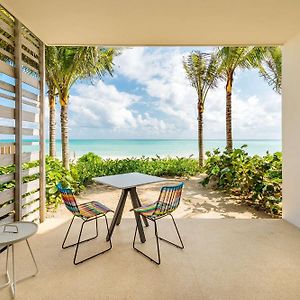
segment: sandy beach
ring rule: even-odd
[[[271,216],[262,211],[258,211],[254,208],[247,205],[235,198],[228,196],[223,192],[207,187],[203,187],[200,183],[204,175],[201,175],[189,178],[170,178],[164,183],[151,184],[136,188],[142,204],[150,203],[156,201],[159,194],[160,188],[163,184],[167,185],[176,182],[184,181],[185,186],[182,199],[179,207],[174,213],[174,217],[179,218],[205,218],[220,219],[224,218],[241,219],[254,219],[269,218]],[[103,203],[114,210],[117,205],[121,191],[101,184],[94,183],[86,188],[77,198],[78,203],[95,200]],[[132,208],[130,198],[128,198],[125,207],[123,217],[128,218],[133,218],[134,214],[129,210]],[[48,212],[49,217],[64,215],[68,213],[62,204],[58,209],[56,213]]]

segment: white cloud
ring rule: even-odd
[[[232,125],[234,138],[239,139],[250,139],[281,138],[281,97],[270,90],[264,98],[255,95],[248,97],[243,97],[242,92],[233,93],[232,100]],[[207,133],[206,137],[219,138],[225,135],[225,88],[221,86],[209,94],[206,105],[205,118],[205,125]]]
[[[174,118],[167,120],[172,123],[177,130],[186,129],[193,130],[195,125],[196,115],[195,109],[196,97],[195,93],[189,84],[185,76],[182,64],[183,53],[178,48],[174,48],[173,51],[167,51],[162,48],[157,48],[151,52],[139,47],[138,48],[128,49],[120,56],[116,62],[119,66],[118,73],[133,80],[138,84],[143,86],[147,94],[152,97],[156,108],[162,112]],[[141,63],[136,63],[137,60]]]
[[[138,82],[142,82],[153,79],[158,76],[162,77],[166,72],[166,68],[168,69],[169,64],[163,61],[167,58],[167,53],[163,53],[162,48],[152,48],[151,54],[145,47],[133,47],[135,48],[124,49],[121,55],[116,58],[115,64],[118,66],[117,72],[125,76],[129,79],[135,80]]]
[[[113,85],[107,84],[99,80],[96,85],[91,85],[81,84],[76,87],[76,95],[70,96],[70,122],[71,136],[75,135],[80,138],[99,137],[116,137],[123,138],[122,133],[129,136],[130,132],[134,135],[143,136],[144,132],[155,130],[159,132],[169,130],[164,121],[151,116],[147,113],[137,112],[131,107],[140,100],[140,96],[120,91]]]
[[[248,138],[280,138],[281,134],[281,97],[272,92],[271,92],[263,99],[262,99],[256,95],[243,99],[239,97],[234,97],[233,102],[233,122],[234,132],[236,136],[240,136]]]
[[[182,57],[189,53],[179,47],[173,48],[166,48],[160,47],[154,48],[136,47],[129,49],[124,49],[121,55],[115,60],[116,80],[126,82],[122,88],[125,92],[117,88],[113,81],[109,84],[99,80],[95,85],[85,84],[77,84],[70,98],[70,112],[69,117],[71,138],[196,138],[197,132],[196,94],[186,78],[182,65]],[[281,138],[281,97],[266,87],[266,92],[262,94],[258,92],[245,95],[240,85],[240,72],[237,72],[233,94],[233,130],[234,138]],[[209,92],[205,109],[204,132],[206,138],[225,138],[225,92],[224,83],[221,82],[218,88]],[[59,111],[57,111],[57,123],[59,126]],[[58,127],[57,134],[61,135]]]
[[[148,95],[152,97],[157,109],[167,115],[167,122],[172,122],[176,131],[173,132],[173,136],[180,135],[180,137],[195,137],[197,125],[196,104],[196,94],[186,78],[182,65],[182,57],[187,54],[179,48],[174,48],[170,50],[162,48],[156,48],[150,50],[146,48],[137,47],[132,49],[126,49],[123,53],[117,60],[118,70],[118,74],[135,81],[136,84],[143,86]],[[269,87],[269,92],[263,96],[254,94],[248,97],[243,96],[242,92],[237,85],[233,92],[232,104],[233,110],[233,130],[235,138],[280,138],[281,132],[281,97],[274,93]],[[205,117],[205,138],[225,138],[225,84],[221,82],[218,88],[209,92],[206,102]],[[237,80],[241,72],[236,73]]]
[[[77,86],[76,91],[79,95],[70,97],[70,109],[72,112],[72,117],[71,121],[73,122],[72,126],[76,126],[76,120],[81,120],[80,125],[86,127],[99,127],[109,125],[116,128],[127,127],[136,127],[136,121],[132,113],[128,108],[134,103],[138,101],[138,96],[133,95],[123,92],[118,91],[114,85],[106,85],[101,80],[95,85],[84,85],[82,84]]]

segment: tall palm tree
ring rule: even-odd
[[[56,90],[55,83],[52,76],[55,70],[54,57],[53,57],[55,53],[54,48],[55,47],[51,47],[47,46],[46,49],[45,57],[46,65],[46,81],[48,89],[48,93],[49,113],[49,155],[53,157],[57,156],[56,155]]]
[[[47,81],[48,90],[49,110],[49,156],[55,157],[56,155],[56,96],[55,92],[56,90],[54,84],[53,86],[53,82],[49,81],[48,83]]]
[[[209,90],[214,88],[217,86],[218,74],[218,60],[215,54],[210,54],[202,53],[199,51],[194,51],[185,58],[183,58],[183,66],[185,70],[187,77],[190,82],[191,86],[194,87],[197,93],[198,103],[197,101],[198,121],[198,140],[199,162],[199,166],[203,165],[204,156],[203,137],[203,114],[205,105],[205,101]]]
[[[221,62],[219,71],[221,75],[225,78],[226,82],[226,142],[227,148],[230,152],[233,147],[232,132],[232,90],[235,71],[239,68],[245,69],[249,69],[254,67],[258,67],[265,54],[265,48],[261,47],[223,47],[218,49],[218,56]]]
[[[97,47],[74,47],[52,46],[52,63],[55,67],[48,70],[51,77],[55,85],[58,95],[61,108],[60,118],[61,124],[62,158],[63,164],[69,170],[69,146],[68,123],[68,113],[69,95],[71,87],[77,80],[89,78],[97,75],[101,78],[104,74],[108,73],[112,76],[113,68],[113,57],[119,52],[115,49],[109,48],[109,49]]]
[[[266,55],[262,62],[262,63],[259,67],[259,71],[261,75],[268,83],[274,90],[276,93],[281,94],[282,72],[282,55],[281,48],[279,47],[266,47]]]

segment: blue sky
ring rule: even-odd
[[[185,76],[182,66],[182,58],[194,49],[200,49],[193,47],[135,47],[123,49],[122,54],[115,59],[115,70],[113,78],[106,76],[102,81],[96,80],[94,86],[88,81],[77,83],[71,90],[69,119],[70,123],[70,137],[74,139],[89,138],[93,139],[100,138],[197,138],[196,93],[190,85]],[[233,92],[233,133],[235,139],[281,139],[281,97],[275,93],[259,75],[255,70],[247,71],[241,70],[236,73]],[[225,139],[225,85],[221,81],[215,90],[210,91],[206,102],[204,128],[204,137],[210,139]],[[212,48],[199,48],[205,51],[211,51]]]

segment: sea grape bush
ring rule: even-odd
[[[251,157],[246,151],[246,144],[239,149],[235,149],[232,151],[226,151],[222,152],[218,149],[206,153],[207,158],[204,167],[204,172],[208,175],[201,184],[206,185],[213,180],[219,189],[224,189],[242,198],[248,203],[258,208],[261,208],[272,214],[277,215],[281,215],[282,193],[282,154],[279,152],[272,154],[267,153],[266,155],[262,156],[255,155]]]
[[[138,172],[158,176],[192,176],[200,172],[198,165],[198,163],[195,159],[189,158],[161,158],[158,156],[155,158],[144,157],[138,158],[114,159],[105,159],[105,160],[93,153],[88,153],[79,158],[79,159],[74,167],[76,168],[80,182],[85,185],[91,183],[93,177],[133,172]]]
[[[59,192],[57,188],[57,183],[61,183],[65,186],[72,188],[72,189],[76,195],[84,188],[80,181],[78,176],[77,171],[72,165],[69,171],[64,168],[61,161],[57,159],[50,157],[46,157],[46,191],[47,207],[56,209],[61,202],[61,197]]]
[[[275,215],[280,215],[282,198],[281,188],[282,180],[282,158],[281,153],[267,154],[263,156],[254,155],[250,156],[246,151],[246,145],[237,150],[221,152],[219,149],[206,153],[207,158],[203,170],[199,169],[197,160],[191,158],[161,158],[158,156],[154,158],[143,157],[139,158],[115,159],[104,159],[93,153],[88,153],[79,158],[77,162],[72,163],[69,171],[64,168],[60,160],[49,157],[46,158],[46,189],[47,207],[55,209],[61,202],[61,197],[56,187],[57,183],[62,182],[64,186],[68,186],[72,188],[75,193],[79,193],[84,187],[91,183],[93,177],[118,174],[132,172],[139,172],[159,176],[193,176],[200,172],[204,172],[208,175],[201,184],[206,185],[211,181],[216,182],[217,187],[228,191],[258,208],[262,208],[268,212]],[[0,167],[0,175],[5,174],[14,173],[15,166]],[[0,185],[0,191],[15,187],[15,181],[13,180],[4,184]],[[23,165],[23,169],[31,168],[38,165],[38,161],[29,163]],[[24,177],[23,181],[26,182],[35,179],[38,175]]]
[[[0,175],[5,175],[10,174],[15,172],[15,165],[10,165],[12,166],[0,167]],[[13,180],[0,184],[0,192],[5,190],[7,189],[14,188],[15,186],[15,181],[13,178]],[[36,160],[35,162],[25,163],[22,166],[23,170],[25,170],[33,167],[38,166],[38,162]],[[37,175],[31,175],[33,176],[28,176],[23,178],[23,183],[36,179],[39,176]]]
[[[56,186],[57,183],[62,182],[64,185],[69,186],[77,193],[83,189],[83,185],[80,184],[76,170],[77,169],[72,169],[69,171],[64,168],[60,160],[48,157],[46,159],[46,203],[48,208],[56,208],[61,202],[61,198]],[[5,167],[0,167],[0,175],[9,174],[15,172],[15,165]],[[14,188],[15,184],[15,179],[0,185],[0,192],[7,189]],[[39,165],[38,161],[28,163],[24,163],[22,167],[24,169],[28,169]],[[34,175],[23,177],[23,183],[28,182],[38,178],[38,174]]]
[[[70,164],[70,170],[66,170],[62,165],[60,160],[50,157],[46,157],[46,203],[48,208],[55,209],[61,202],[61,197],[56,186],[60,181],[65,186],[72,188],[75,193],[79,193],[86,186],[92,182],[92,178],[98,176],[111,175],[132,172],[140,172],[160,176],[188,176],[195,175],[199,170],[197,161],[191,158],[145,158],[147,157],[137,158],[119,159],[115,160],[109,159],[105,160],[93,153],[89,153],[79,158],[77,162]],[[14,173],[15,166],[8,167],[0,167],[0,175],[5,174]],[[6,189],[15,187],[15,181],[13,180],[4,184],[0,185],[0,192]],[[23,164],[23,169],[38,166],[39,161]],[[24,177],[23,182],[30,181],[36,179],[38,175]]]

